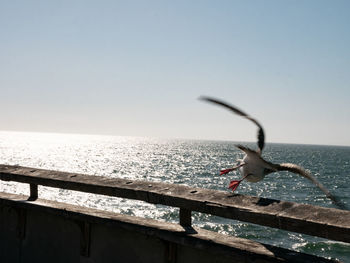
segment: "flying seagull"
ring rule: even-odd
[[[246,154],[242,160],[238,160],[239,164],[231,168],[221,170],[220,175],[226,174],[230,172],[238,169],[241,173],[243,177],[239,180],[234,180],[230,182],[229,187],[234,192],[243,180],[247,180],[249,182],[258,182],[264,179],[265,176],[271,173],[282,171],[289,171],[300,175],[308,179],[313,183],[321,190],[338,206],[342,208],[345,206],[336,198],[319,182],[310,173],[300,166],[290,163],[285,163],[277,164],[267,161],[261,156],[265,142],[264,130],[259,122],[239,109],[220,100],[213,98],[203,96],[198,99],[219,105],[253,122],[258,128],[258,143],[257,141],[258,148],[257,150],[253,150],[241,145],[234,145]]]

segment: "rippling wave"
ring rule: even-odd
[[[229,181],[239,177],[238,173],[227,176],[218,176],[219,170],[236,164],[236,160],[244,155],[234,147],[235,142],[163,139],[126,137],[59,134],[4,132],[0,132],[0,163],[17,165],[111,177],[165,182],[226,191]],[[326,187],[346,204],[350,204],[350,147],[277,144],[267,144],[263,154],[266,159],[273,162],[290,162],[298,164],[311,171]],[[350,253],[350,245],[339,242],[332,242],[322,239],[222,218],[200,213],[193,213],[193,221],[195,225],[218,232],[255,240],[313,254],[346,260]],[[173,222],[178,222],[178,208],[149,204],[143,202],[44,187],[39,187],[39,195],[44,198],[131,215]],[[306,179],[291,173],[281,172],[268,175],[263,181],[254,184],[243,181],[237,191],[238,193],[328,207],[334,207],[321,191]],[[0,182],[0,191],[25,194],[29,194],[29,186],[20,183]],[[255,144],[246,143],[247,146],[255,147]]]

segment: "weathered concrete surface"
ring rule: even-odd
[[[45,200],[27,201],[27,196],[0,193],[0,262],[84,262],[88,263],[97,262],[171,262],[198,262],[203,263],[212,262],[336,262],[325,259],[247,240],[233,237],[197,228],[186,228],[176,224],[135,217]]]
[[[167,205],[181,208],[185,210],[196,211],[233,219],[281,229],[350,243],[350,211],[341,210],[332,208],[327,208],[263,198],[234,194],[227,192],[171,184],[130,180],[95,176],[15,166],[0,165],[0,179],[60,188],[139,200],[145,201],[150,203]],[[186,225],[191,221],[185,217],[186,213],[183,212],[182,221]]]

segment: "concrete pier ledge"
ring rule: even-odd
[[[195,211],[267,226],[350,243],[350,211],[294,203],[234,194],[227,192],[196,188],[180,185],[109,178],[25,167],[0,165],[0,180],[28,183],[31,192],[30,196],[17,195],[8,193],[0,193],[0,262],[202,262],[338,262],[338,261],[319,257],[240,238],[225,235],[195,227],[191,221],[191,211]],[[179,224],[164,222],[125,215],[41,199],[37,190],[38,185],[67,189],[132,199],[179,208]]]

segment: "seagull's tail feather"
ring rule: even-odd
[[[255,151],[247,147],[240,144],[235,144],[234,146],[236,147],[247,154],[251,152],[255,152]]]

